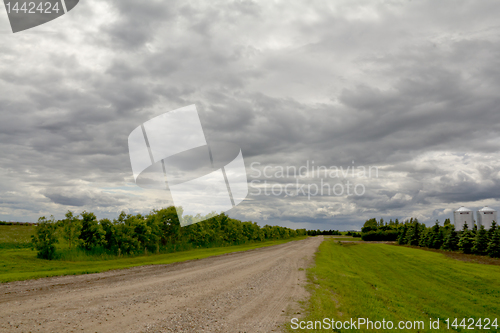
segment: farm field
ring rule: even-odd
[[[399,323],[399,321],[424,321],[424,329],[412,331],[428,332],[466,331],[461,327],[447,329],[444,321],[448,319],[461,318],[488,319],[500,318],[500,266],[464,262],[450,258],[440,253],[405,247],[383,244],[347,243],[339,244],[335,239],[327,239],[320,246],[315,259],[315,266],[307,271],[310,282],[311,299],[305,304],[307,316],[300,321],[321,321],[325,318],[344,321],[353,318],[367,318],[374,322],[384,320]],[[289,331],[314,332],[331,332],[331,329],[315,329],[295,330],[290,324]],[[429,318],[435,320],[440,319],[440,329],[429,329]],[[372,332],[375,330],[364,327],[349,331],[358,332]],[[494,327],[490,327],[490,332],[499,331]]]

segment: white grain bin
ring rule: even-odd
[[[491,227],[493,221],[497,221],[497,211],[493,209],[486,206],[485,207],[478,211],[477,212],[477,224],[479,229],[482,224],[486,229],[492,228]]]
[[[466,222],[469,230],[472,230],[474,225],[473,215],[473,211],[463,206],[460,207],[460,208],[455,211],[454,212],[454,219],[455,231],[459,231],[463,230],[463,227]]]

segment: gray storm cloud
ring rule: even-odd
[[[99,217],[113,217],[125,206],[132,212],[146,212],[172,203],[162,191],[143,191],[134,185],[126,141],[130,132],[145,121],[165,112],[196,103],[207,141],[229,141],[241,147],[250,176],[250,163],[258,162],[262,166],[303,166],[308,160],[323,166],[378,166],[380,177],[359,179],[367,189],[363,196],[264,196],[251,196],[229,213],[241,219],[295,227],[343,229],[358,228],[367,217],[415,217],[428,222],[452,216],[450,210],[463,204],[472,208],[485,205],[498,206],[500,174],[500,118],[498,93],[500,84],[499,2],[489,1],[439,1],[359,1],[313,2],[222,1],[208,2],[143,1],[81,1],[73,11],[40,27],[11,35],[7,16],[0,16],[0,220],[35,221],[41,214],[61,217],[69,209],[95,211]]]

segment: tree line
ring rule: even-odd
[[[500,257],[500,230],[494,220],[491,227],[488,231],[482,226],[478,229],[476,224],[470,228],[466,223],[461,231],[457,232],[451,223],[450,219],[446,219],[442,227],[437,220],[434,226],[428,227],[417,219],[412,218],[401,223],[398,220],[386,222],[382,219],[378,221],[373,218],[366,221],[362,229],[362,239],[366,241],[397,241],[398,244],[405,245],[409,245],[454,251],[461,251],[467,254],[487,255],[498,258]]]
[[[336,230],[322,230],[316,229],[318,230],[307,230],[307,234],[308,236],[327,235],[342,235],[340,231]]]
[[[27,222],[12,222],[0,221],[0,225],[14,225],[27,226],[31,226],[34,224]]]
[[[40,217],[32,241],[33,246],[37,251],[37,257],[45,259],[54,259],[56,255],[56,245],[61,237],[67,243],[67,249],[78,248],[90,253],[105,253],[119,255],[127,254],[131,255],[147,253],[160,253],[171,252],[199,247],[210,247],[243,244],[247,242],[256,242],[270,240],[286,239],[311,234],[305,229],[296,230],[284,227],[267,225],[260,227],[257,223],[248,221],[244,222],[229,217],[223,213],[218,215],[212,214],[204,221],[181,227],[176,208],[172,206],[166,208],[152,211],[148,215],[122,213],[112,221],[106,218],[98,220],[95,213],[84,211],[80,215],[68,210],[64,219],[57,221],[53,218]],[[194,218],[200,220],[199,216]]]

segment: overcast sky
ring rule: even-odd
[[[416,217],[428,223],[452,216],[451,211],[462,205],[475,209],[487,205],[499,209],[500,182],[500,2],[494,1],[182,1],[90,0],[81,2],[69,13],[44,25],[13,34],[3,7],[0,13],[0,220],[35,221],[44,214],[62,218],[65,211],[93,211],[100,217],[116,217],[120,210],[145,213],[172,203],[164,192],[141,189],[134,183],[126,140],[133,129],[154,116],[196,103],[207,140],[231,141],[242,148],[249,182],[254,181],[247,199],[228,213],[232,216],[265,224],[326,229],[358,229],[368,217],[399,218]],[[309,196],[298,191],[295,195],[255,195],[265,184],[320,184],[321,178],[331,185],[353,183],[364,187],[363,195],[337,195]],[[261,172],[309,165],[319,167],[378,167],[378,176],[317,177],[310,176],[266,179]]]

